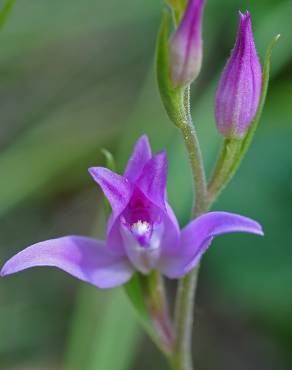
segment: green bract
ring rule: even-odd
[[[184,115],[181,109],[183,102],[183,89],[179,87],[174,87],[170,79],[169,62],[169,47],[168,43],[169,31],[169,14],[166,10],[164,12],[161,25],[158,35],[156,51],[156,69],[158,85],[161,98],[164,106],[167,112],[169,117],[175,125],[179,127]]]

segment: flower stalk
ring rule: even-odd
[[[140,279],[142,288],[144,295],[146,305],[154,327],[158,336],[158,341],[157,343],[160,348],[165,354],[167,356],[171,353],[174,337],[174,333],[170,316],[167,298],[163,279],[158,271],[152,271],[148,276],[140,274]]]
[[[193,323],[194,315],[192,314],[194,311],[195,299],[199,270],[199,264],[193,271],[185,276],[180,282],[178,288],[175,311],[175,326],[176,338],[172,363],[175,370],[192,370],[191,342]]]
[[[278,37],[274,39],[268,50],[264,65],[261,83],[260,68],[252,38],[249,15],[241,15],[241,27],[245,34],[239,32],[238,37],[243,39],[249,46],[248,52],[253,56],[253,66],[258,72],[257,88],[261,84],[260,95],[258,99],[256,113],[254,113],[254,107],[250,107],[249,115],[246,119],[251,121],[244,124],[247,130],[244,136],[237,135],[225,138],[221,152],[211,178],[207,186],[205,171],[199,142],[190,112],[190,85],[174,88],[169,77],[169,67],[171,62],[167,51],[168,33],[168,17],[165,12],[158,38],[157,49],[157,71],[158,83],[162,100],[170,119],[181,132],[188,154],[192,171],[194,191],[194,205],[191,217],[195,218],[208,211],[219,195],[235,173],[248,148],[257,125],[262,111],[267,91],[271,52]],[[191,341],[196,291],[199,269],[199,263],[195,268],[180,280],[176,299],[175,314],[175,337],[173,351],[169,359],[171,365],[174,370],[192,370]],[[225,94],[222,83],[217,98],[217,114],[225,102]],[[241,108],[239,102],[235,101],[234,109],[229,116],[234,118]],[[244,88],[240,86],[243,102],[246,98]],[[225,69],[225,76],[232,73]],[[236,132],[233,125],[229,132]],[[246,57],[243,61],[249,63],[250,59]],[[241,83],[248,85],[249,80]],[[240,52],[237,58],[242,58]],[[241,122],[235,123],[238,127]],[[242,68],[240,62],[238,68]],[[244,52],[248,49],[242,48]],[[227,113],[222,109],[223,114]]]
[[[195,299],[199,270],[199,264],[193,270],[180,280],[176,297],[175,316],[175,332],[176,334],[174,348],[174,352],[172,358],[172,364],[175,370],[193,370],[192,366],[191,343],[194,314]],[[199,141],[192,120],[190,110],[190,86],[188,85],[185,90],[183,107],[186,119],[184,123],[180,126],[182,135],[187,149],[191,166],[193,178],[194,194],[194,202],[192,214],[192,219],[207,211],[208,207],[207,200],[207,185],[205,172],[202,154]]]
[[[211,204],[216,200],[218,196],[229,182],[231,179],[236,169],[232,170],[232,166],[233,167],[240,152],[242,144],[242,140],[234,139],[224,139],[224,141],[212,176],[208,184],[208,203]]]

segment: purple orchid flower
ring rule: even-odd
[[[171,77],[175,86],[188,84],[189,83],[196,79],[200,72],[202,63],[202,36],[201,36],[203,5],[204,7],[204,0],[189,0],[181,22],[170,40],[170,57]]]
[[[112,208],[112,214],[108,221],[106,242],[91,238],[79,236],[66,236],[37,243],[23,250],[8,260],[2,269],[1,275],[5,276],[35,266],[53,266],[61,269],[81,280],[92,284],[100,288],[110,288],[126,283],[136,270],[144,274],[156,269],[169,278],[180,278],[195,267],[215,236],[225,233],[236,232],[245,232],[263,235],[261,227],[257,222],[242,216],[224,212],[213,212],[205,214],[192,221],[181,231],[176,218],[167,201],[166,192],[167,168],[167,161],[165,151],[152,156],[150,146],[146,136],[142,136],[138,141],[123,176],[117,174],[103,167],[94,167],[89,169],[90,174],[102,189]]]
[[[244,14],[240,13],[240,22],[235,46],[222,74],[215,98],[215,115],[218,129],[226,138],[242,138],[245,134],[256,113],[259,104],[262,82],[262,74],[260,62],[257,54],[253,37],[250,15],[248,11]]]

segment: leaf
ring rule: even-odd
[[[91,363],[88,368],[88,370],[104,369],[109,370],[128,370],[131,366],[132,362],[135,358],[137,345],[139,344],[140,331],[128,301],[125,296],[122,290],[114,290],[111,294],[106,310],[100,319],[100,324],[97,328],[96,334],[93,338],[95,345],[94,351],[92,353]],[[114,356],[113,353],[113,347],[114,349]]]
[[[138,273],[135,273],[131,280],[124,286],[127,295],[133,306],[140,321],[142,325],[149,335],[155,342],[157,341],[156,336],[145,302],[145,298],[144,291],[142,286],[140,277]]]
[[[0,30],[2,29],[5,24],[6,21],[12,9],[15,2],[15,0],[7,0],[4,6],[0,12]]]
[[[140,280],[137,272],[135,274],[132,278],[125,286],[125,290],[133,305],[137,311],[144,320],[148,320],[149,319],[144,299],[143,291],[140,282]]]
[[[173,8],[175,16],[176,22],[178,23],[183,14],[187,4],[187,0],[167,0],[167,3]]]
[[[98,369],[115,370],[126,370],[130,368],[135,356],[136,350],[141,332],[135,319],[130,305],[125,295],[121,289],[117,289],[109,291],[100,291],[88,286],[83,286],[78,295],[73,320],[73,324],[69,338],[68,346],[63,369],[66,370],[94,370]]]
[[[181,116],[181,110],[183,95],[183,89],[179,87],[174,87],[170,79],[169,72],[169,47],[168,43],[169,31],[169,14],[166,10],[164,12],[161,25],[158,35],[156,50],[156,71],[159,90],[162,101],[164,106],[171,121],[178,127],[180,122],[182,121]]]

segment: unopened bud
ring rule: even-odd
[[[262,73],[253,38],[250,16],[248,11],[244,14],[240,13],[240,23],[235,46],[222,74],[215,98],[215,115],[218,129],[226,138],[242,138],[245,134],[256,113],[259,103],[262,81]]]
[[[202,38],[201,34],[202,22],[202,17],[204,0],[189,0],[187,7],[180,23],[176,31],[170,41],[170,70],[172,82],[176,86],[182,86],[190,83],[197,78],[201,69],[202,61]]]

